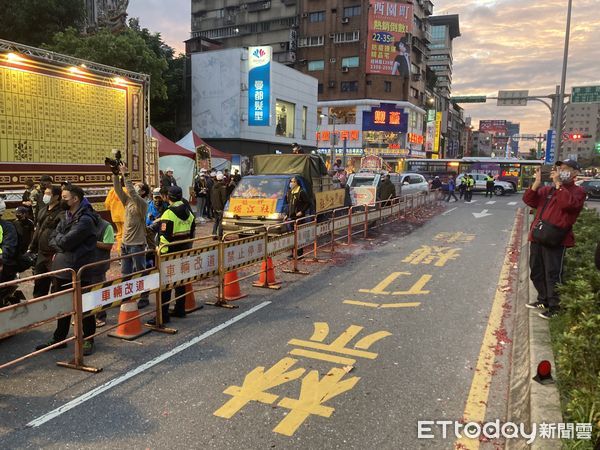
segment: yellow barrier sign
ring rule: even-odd
[[[229,203],[229,211],[238,216],[262,216],[274,213],[276,212],[277,199],[254,199],[234,198],[230,198]]]
[[[317,213],[326,210],[343,207],[344,205],[345,189],[336,189],[332,190],[323,192],[318,192],[315,194],[316,204],[316,209]]]

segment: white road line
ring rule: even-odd
[[[38,427],[72,409],[114,387],[147,370],[209,337],[269,305],[272,301],[266,301],[245,312],[221,324],[183,344],[155,358],[120,376],[57,408],[28,423],[25,427]]]
[[[455,210],[459,208],[455,207],[451,209],[442,213],[442,215],[446,215]]]
[[[517,205],[517,202],[510,202],[506,204],[509,206],[513,206]]]
[[[497,202],[495,201],[489,201],[487,202],[486,203],[486,204],[491,205],[495,204]]]

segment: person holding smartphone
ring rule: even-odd
[[[575,239],[572,228],[584,206],[585,198],[585,191],[574,182],[581,169],[575,160],[566,159],[555,164],[550,173],[552,184],[542,187],[542,170],[538,168],[533,185],[524,192],[523,201],[532,208],[536,209],[536,215],[531,226],[528,239],[530,243],[530,277],[538,293],[537,301],[527,304],[528,308],[541,309],[539,316],[548,320],[560,311],[560,301],[557,285],[562,282],[563,266],[566,249],[575,245]],[[532,231],[542,220],[554,227],[564,230],[565,234],[561,242],[556,245],[543,244],[534,240]]]

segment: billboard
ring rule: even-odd
[[[494,135],[508,136],[508,124],[506,120],[480,120],[479,125],[479,131],[481,131]]]
[[[408,128],[408,114],[401,108],[396,110],[396,105],[392,104],[383,103],[378,107],[372,107],[370,111],[363,111],[363,122],[362,131],[381,131],[401,133],[406,133]]]
[[[411,4],[387,1],[369,0],[367,53],[366,72],[370,74],[390,74],[405,77],[410,76],[410,42],[408,34],[412,32],[413,16],[413,8]]]
[[[442,122],[443,114],[442,112],[437,112],[436,114],[435,129],[434,141],[433,150],[434,153],[439,153],[440,148],[441,130],[441,126]]]
[[[249,47],[249,52],[248,63],[249,67],[248,76],[248,126],[270,126],[270,74],[272,54],[272,48],[268,46],[262,46],[260,47]]]
[[[18,60],[4,59],[0,62],[0,186],[4,187],[13,184],[20,187],[27,178],[36,179],[42,173],[52,173],[56,182],[68,181],[86,186],[108,184],[112,182],[104,164],[105,157],[110,157],[113,149],[120,150],[134,179],[141,179],[144,168],[144,148],[146,121],[144,104],[145,94],[142,82],[95,73],[85,68],[68,67],[20,56]]]

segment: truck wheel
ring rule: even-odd
[[[495,186],[494,189],[494,191],[495,195],[500,196],[505,194],[505,191],[503,187],[499,186]]]

